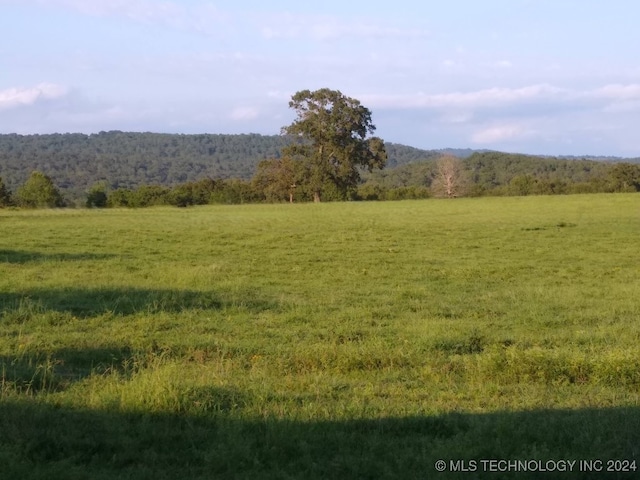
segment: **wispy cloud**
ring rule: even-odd
[[[37,3],[43,6],[54,7],[62,7],[78,11],[84,14],[96,16],[123,16],[138,20],[159,19],[157,18],[166,19],[177,16],[179,17],[184,14],[184,8],[174,2],[154,2],[147,0],[95,0],[91,1],[77,0],[37,0]]]
[[[239,121],[243,121],[252,120],[256,119],[259,115],[259,110],[254,107],[237,107],[232,110],[230,117],[232,120]]]
[[[134,0],[26,0],[26,2],[31,1],[41,6],[63,8],[76,11],[82,14],[100,17],[118,17],[142,23],[159,24],[179,29],[202,31],[215,28],[214,24],[224,21],[228,17],[225,13],[217,8],[211,3],[202,3],[191,5],[173,1]]]
[[[572,151],[579,145],[586,151],[602,151],[602,144],[613,142],[622,145],[622,141],[633,127],[633,120],[640,112],[640,83],[608,84],[587,89],[565,88],[547,84],[531,85],[518,88],[495,88],[470,91],[427,94],[423,92],[401,95],[360,95],[361,102],[382,117],[393,116],[410,117],[416,126],[445,138],[467,139],[463,143],[498,149],[522,150],[522,145],[534,145],[529,151]],[[628,147],[629,153],[635,149]]]
[[[420,93],[407,95],[367,95],[363,96],[366,102],[376,107],[387,108],[413,109],[418,108],[468,108],[489,107],[554,98],[559,99],[569,97],[569,91],[549,85],[544,84],[512,89],[514,88],[493,88],[470,92],[460,92],[433,94]]]
[[[305,38],[318,41],[329,41],[347,38],[359,38],[382,39],[399,38],[404,39],[425,37],[429,34],[424,30],[413,28],[401,28],[378,24],[374,22],[358,21],[349,21],[335,16],[321,15],[306,15],[285,13],[271,15],[257,19],[262,36],[267,39],[284,39]]]
[[[69,93],[69,89],[63,86],[47,83],[43,83],[33,87],[16,87],[3,90],[0,91],[0,110],[23,106],[30,106],[44,100],[51,100],[63,97]]]
[[[414,94],[396,95],[375,94],[360,96],[363,103],[371,108],[406,110],[413,109],[444,111],[468,111],[492,109],[496,111],[521,108],[530,111],[545,107],[546,111],[558,109],[569,111],[573,109],[593,109],[628,108],[640,102],[640,84],[608,85],[588,90],[578,90],[558,87],[546,84],[541,84],[515,88],[494,88],[468,92],[460,92],[429,94],[419,92]]]
[[[507,60],[501,60],[497,62],[494,65],[499,68],[510,68],[513,66],[512,62],[511,62]]]
[[[589,96],[593,97],[618,101],[631,100],[640,100],[640,84],[631,84],[627,85],[615,84],[611,85],[608,85],[589,92]]]
[[[474,133],[471,138],[472,142],[480,144],[493,144],[518,139],[535,134],[535,132],[519,125],[505,124],[503,125],[498,125],[483,129],[480,130]]]

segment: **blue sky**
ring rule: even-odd
[[[0,133],[96,132],[110,130],[182,133],[249,133],[276,134],[294,119],[287,102],[297,90],[329,87],[359,100],[372,111],[378,134],[385,140],[423,148],[468,147],[537,154],[640,156],[640,57],[636,51],[640,41],[640,2],[625,0],[450,0],[446,2],[327,0],[321,2],[236,0],[0,0]]]

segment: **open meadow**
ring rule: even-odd
[[[125,210],[0,210],[0,477],[29,479],[322,478],[492,478],[637,478],[640,460],[640,194],[603,194],[589,195],[347,203],[219,206]],[[478,462],[475,471],[451,472],[456,461],[486,460],[602,460],[604,471],[534,472],[486,472]],[[440,458],[447,463],[442,474],[434,467]]]

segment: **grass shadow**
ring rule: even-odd
[[[116,375],[119,380],[129,380],[136,374],[146,369],[155,369],[177,359],[186,362],[204,363],[208,360],[207,355],[216,356],[222,353],[215,345],[208,351],[198,350],[195,357],[190,348],[160,346],[154,340],[145,348],[133,348],[129,346],[86,348],[64,348],[46,352],[22,352],[15,355],[0,355],[0,383],[3,393],[34,395],[41,393],[57,393],[65,391],[75,383],[91,376]],[[193,400],[203,404],[207,403],[206,394],[201,400],[195,399],[196,395]]]
[[[132,365],[132,359],[142,358],[145,353],[133,351],[129,346],[119,348],[65,349],[60,349],[50,353],[25,353],[15,356],[0,356],[0,381],[6,391],[11,390],[20,394],[36,394],[40,392],[60,392],[65,390],[74,383],[94,374],[104,374],[108,372],[117,372],[124,375],[127,365]]]
[[[44,314],[51,312],[65,313],[78,317],[85,318],[107,313],[118,315],[129,315],[139,313],[179,312],[187,310],[200,309],[207,310],[234,307],[257,311],[262,311],[278,307],[278,303],[257,297],[255,293],[240,299],[229,298],[215,292],[203,291],[160,289],[120,288],[65,288],[61,289],[31,289],[18,293],[0,292],[0,313],[6,322],[19,322],[35,314]]]
[[[637,479],[637,471],[606,471],[608,460],[639,461],[640,431],[640,408],[626,408],[502,412],[483,414],[446,414],[438,416],[335,421],[253,420],[234,417],[221,408],[204,415],[149,414],[74,409],[58,405],[41,404],[34,400],[5,400],[0,402],[0,458],[6,478],[172,479],[177,478],[202,479],[216,478],[307,479],[345,478],[376,479],[472,479],[543,478],[566,479]],[[577,463],[569,471],[488,471],[482,460],[522,460],[543,462],[565,460],[603,461],[601,470],[587,471]],[[211,389],[201,395],[211,397],[212,405],[234,397],[235,392]],[[437,460],[444,460],[445,472],[438,472],[435,467]]]
[[[116,257],[112,254],[80,253],[51,253],[47,254],[36,252],[17,250],[12,250],[0,249],[0,263],[19,264],[36,263],[50,261],[75,261],[98,260]]]

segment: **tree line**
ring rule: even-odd
[[[0,206],[17,206],[29,208],[74,206],[101,207],[142,207],[154,205],[188,206],[215,203],[292,202],[331,200],[388,200],[413,198],[497,195],[564,194],[570,193],[640,191],[640,164],[626,162],[613,164],[585,159],[565,159],[490,152],[421,151],[410,147],[388,144],[375,135],[371,112],[356,99],[345,96],[340,91],[324,88],[316,91],[304,90],[293,95],[289,105],[297,114],[293,123],[282,128],[281,136],[265,137],[258,135],[199,135],[131,134],[120,132],[102,132],[96,135],[75,134],[35,136],[0,135],[0,172],[8,181],[0,177]],[[29,166],[33,170],[20,186],[17,180]]]
[[[420,191],[435,196],[492,196],[628,192],[640,191],[640,164],[628,162],[608,162],[591,160],[554,158],[495,152],[477,152],[463,159],[447,155],[430,161],[418,162],[370,174],[360,190],[368,192],[369,196],[384,199],[397,196],[399,190],[409,192]]]
[[[324,201],[356,201],[418,199],[436,197],[536,195],[586,193],[640,192],[640,165],[629,163],[606,163],[564,160],[558,163],[549,159],[548,164],[538,165],[539,159],[529,158],[516,168],[510,154],[475,154],[467,159],[448,156],[387,170],[370,176],[352,189],[343,192],[328,183],[322,190]],[[261,162],[253,178],[249,180],[205,178],[176,185],[172,187],[156,184],[144,185],[134,188],[112,188],[105,182],[98,182],[86,191],[82,203],[68,201],[50,177],[39,171],[32,172],[26,182],[12,193],[0,176],[0,207],[49,208],[80,206],[91,208],[120,207],[138,208],[159,205],[186,207],[195,205],[292,202],[309,202],[314,200],[314,191],[306,186],[293,183],[287,160],[272,159]],[[514,170],[510,173],[504,173],[510,168]]]
[[[266,159],[281,158],[283,149],[290,144],[290,137],[282,135],[241,134],[237,135],[215,134],[192,135],[124,132],[112,131],[93,134],[57,134],[35,135],[0,134],[0,175],[9,189],[15,192],[28,178],[33,171],[40,171],[51,178],[69,202],[80,204],[84,202],[86,191],[99,182],[105,182],[110,190],[122,189],[136,189],[144,185],[159,185],[171,187],[205,178],[251,180],[260,162]],[[439,152],[418,149],[398,144],[385,143],[388,156],[388,166],[393,167],[437,157]]]

